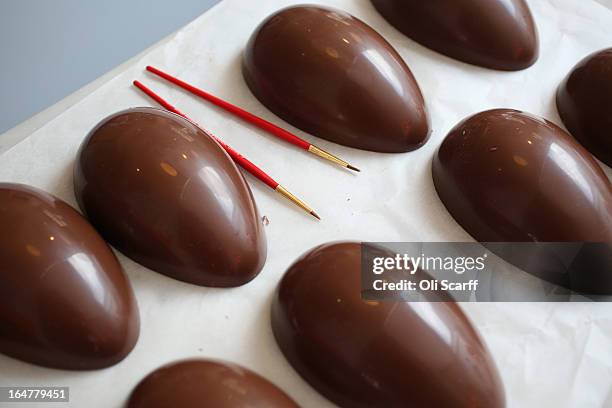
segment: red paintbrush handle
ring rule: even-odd
[[[266,184],[274,190],[278,187],[279,183],[274,180],[261,169],[256,165],[236,151],[226,144],[217,138],[215,138],[219,143],[226,151],[230,156],[236,162],[255,177]],[[212,138],[215,135],[210,134]]]
[[[273,189],[277,188],[279,184],[262,170],[257,166],[232,148],[221,140],[208,131],[199,126],[201,129],[218,143],[219,143],[222,147],[234,161],[250,173]],[[167,110],[179,115],[197,125],[197,124],[186,115],[173,106],[139,81],[136,80],[132,83],[137,87]]]
[[[193,94],[205,99],[231,113],[262,129],[278,137],[307,151],[312,144],[276,125],[245,110],[237,106],[223,100],[205,91],[187,83],[160,70],[151,66],[147,66],[146,69],[151,72],[185,89]]]
[[[165,100],[158,95],[139,81],[134,79],[133,84],[154,100],[159,104],[165,109],[181,116],[191,121],[187,116]]]

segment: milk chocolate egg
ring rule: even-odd
[[[612,167],[612,47],[590,55],[576,65],[559,87],[557,95],[557,105],[561,118],[572,135],[594,155],[607,165]]]
[[[365,23],[342,11],[315,6],[297,6],[284,9],[268,17],[253,33],[244,53],[243,75],[253,94],[274,113],[302,130],[331,141],[356,148],[381,152],[403,152],[416,149],[425,143],[429,134],[429,124],[422,94],[410,70],[400,56],[385,39]]]
[[[103,368],[121,361],[134,348],[139,332],[139,320],[137,307],[130,284],[113,252],[93,228],[77,211],[60,199],[35,188],[18,184],[0,183],[0,222],[3,232],[0,236],[0,352],[9,356],[39,365],[64,369],[86,370]]]
[[[494,69],[511,71],[524,69],[534,64],[538,57],[538,39],[537,30],[528,6],[524,0],[371,0],[376,9],[396,28],[412,39],[427,47],[453,58],[472,64]]]
[[[342,407],[479,407],[496,408],[505,406],[504,391],[494,364],[485,346],[474,328],[455,302],[418,302],[364,301],[361,297],[361,247],[359,243],[339,242],[320,246],[305,254],[290,267],[280,282],[272,307],[272,326],[275,337],[284,355],[300,375],[323,395]]]
[[[290,397],[272,383],[255,373],[238,365],[224,362],[201,359],[191,359],[169,364],[154,371],[139,383],[132,393],[126,407],[131,408],[162,408],[170,407],[193,408],[211,407],[218,408],[242,408],[246,407],[277,408],[295,408],[299,407]]]
[[[146,267],[176,279],[199,285],[223,287],[242,285],[255,277],[263,266],[266,256],[266,242],[253,196],[244,178],[228,155],[215,141],[196,125],[177,115],[154,108],[136,108],[117,113],[105,119],[93,129],[82,144],[75,167],[74,178],[75,190],[79,205],[108,242],[125,254]]]
[[[445,206],[458,223],[478,241],[482,242],[573,243],[602,243],[601,248],[594,244],[581,249],[587,252],[596,251],[598,256],[575,255],[578,263],[564,270],[538,271],[540,259],[528,271],[574,290],[593,292],[612,292],[612,271],[610,267],[610,244],[612,240],[612,186],[603,171],[589,153],[562,129],[548,121],[516,110],[498,109],[479,113],[464,120],[451,130],[433,158],[433,178],[436,190]],[[512,258],[507,260],[519,266],[520,259]]]

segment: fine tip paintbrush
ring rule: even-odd
[[[203,90],[185,82],[180,79],[149,65],[145,68],[150,72],[180,87],[197,96],[210,102],[236,116],[275,136],[315,155],[341,166],[354,171],[360,172],[360,170],[354,166],[326,151],[282,128],[237,106],[230,103]]]
[[[200,126],[190,118],[139,81],[135,80],[133,84],[142,91],[158,103],[165,109],[183,117],[196,125],[217,142],[229,155],[234,161],[258,179],[267,185],[279,194],[292,202],[314,217],[320,220],[320,216],[310,207],[303,201],[290,192],[257,166],[232,148],[210,132]]]

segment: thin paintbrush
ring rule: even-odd
[[[140,82],[136,80],[132,83],[167,110],[183,117],[200,127],[203,131],[219,143],[223,149],[227,152],[234,161],[258,179],[270,187],[275,191],[289,200],[316,218],[320,220],[319,215],[305,203],[287,190],[257,166],[221,140],[192,120],[190,118]]]
[[[147,70],[190,92],[191,93],[208,101],[258,127],[277,137],[282,139],[311,153],[346,168],[359,172],[360,170],[341,159],[322,149],[302,139],[290,132],[237,106],[223,100],[205,91],[183,81],[152,66],[146,66]]]

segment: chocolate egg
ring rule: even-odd
[[[200,359],[191,359],[170,364],[155,370],[139,383],[132,393],[126,407],[131,408],[164,408],[168,407],[197,408],[205,407],[224,408],[262,407],[271,408],[295,408],[299,407],[290,397],[272,383],[252,371],[237,365],[223,362]]]
[[[548,255],[537,255],[536,263],[525,270],[577,291],[612,293],[612,273],[609,262],[612,239],[612,186],[602,170],[590,154],[562,129],[550,122],[516,110],[497,109],[479,113],[464,120],[451,130],[434,157],[433,166],[433,178],[436,190],[445,206],[458,223],[479,242],[583,243],[604,243],[601,247],[594,245],[582,249],[587,253],[596,252],[597,256],[575,256],[578,263],[567,269],[541,271],[538,263],[545,262]],[[510,263],[523,267],[518,256],[507,259]],[[531,249],[538,249],[535,244]]]
[[[131,287],[117,259],[109,247],[93,228],[77,211],[60,199],[35,188],[18,184],[0,183],[0,220],[4,233],[0,234],[0,352],[12,357],[43,366],[65,369],[86,370],[108,367],[122,360],[134,348],[139,332],[138,310]]]
[[[534,64],[538,57],[538,39],[537,30],[528,6],[524,0],[371,0],[376,9],[396,28],[412,39],[427,47],[453,58],[472,64],[494,69],[511,71],[524,69]]]
[[[365,23],[342,11],[314,6],[298,6],[284,9],[267,18],[253,33],[244,53],[243,75],[253,94],[274,113],[302,130],[331,141],[356,148],[381,152],[403,152],[416,149],[425,143],[429,135],[429,124],[422,94],[410,70],[400,56],[385,39]]]
[[[275,337],[283,353],[299,374],[323,395],[342,407],[480,407],[495,408],[505,406],[504,391],[493,361],[476,331],[455,302],[418,302],[364,301],[361,297],[361,247],[359,243],[342,242],[319,246],[298,259],[287,271],[280,283],[272,304],[272,326]]]
[[[189,121],[177,115],[154,108],[136,108],[117,113],[105,119],[90,132],[80,149],[74,172],[75,191],[79,205],[106,240],[132,259],[158,272],[179,280],[199,285],[225,287],[242,285],[255,277],[262,268],[266,257],[266,241],[253,196],[244,178],[228,155],[209,135]]]
[[[594,155],[607,165],[612,167],[612,47],[590,55],[576,65],[559,87],[556,101],[561,118],[572,135]]]
[[[587,151],[562,129],[550,122],[520,111],[505,109],[496,109],[479,113],[464,120],[451,130],[433,158],[433,175],[435,187],[441,199],[455,219],[477,240],[483,242],[605,242],[612,241],[612,186],[603,171]]]

